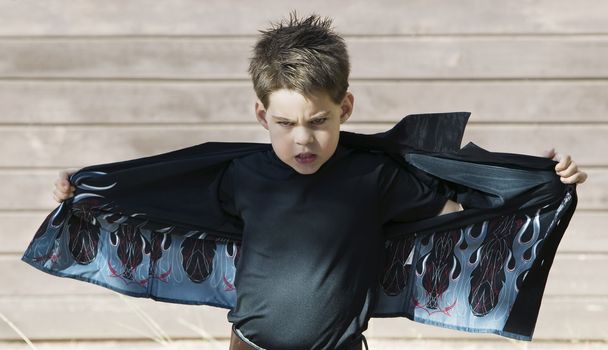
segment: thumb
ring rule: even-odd
[[[552,159],[556,154],[555,152],[555,148],[551,148],[551,149],[543,151],[542,156],[548,158]]]

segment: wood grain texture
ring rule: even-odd
[[[213,337],[228,337],[230,329],[230,325],[225,318],[228,310],[206,306],[191,306],[166,303],[140,298],[124,297],[113,295],[72,295],[48,297],[43,298],[35,296],[0,297],[0,308],[4,315],[32,339],[58,340],[63,339],[151,339],[159,337],[158,328],[162,329],[163,333],[172,338],[198,338],[202,332]],[[608,297],[548,297],[543,300],[535,333],[535,340],[558,340],[563,341],[586,340],[605,340],[608,336],[608,330],[604,316],[608,306]],[[415,323],[405,318],[379,318],[370,320],[369,327],[365,334],[371,338],[398,337],[408,339],[479,339],[496,340],[499,336],[488,334],[474,334]],[[13,331],[3,326],[0,330],[0,339],[18,339]],[[155,325],[144,320],[151,320]]]
[[[489,2],[470,0],[448,3],[439,0],[417,1],[379,0],[372,4],[368,1],[354,0],[347,3],[337,3],[320,0],[312,0],[297,3],[272,0],[259,0],[255,2],[207,0],[203,3],[195,0],[168,0],[152,5],[144,0],[132,0],[128,2],[107,1],[102,3],[79,0],[70,1],[70,6],[59,0],[49,0],[42,3],[29,0],[1,0],[0,5],[0,35],[24,36],[79,35],[253,35],[273,22],[287,16],[290,9],[295,9],[302,15],[313,12],[332,17],[339,32],[348,35],[492,34],[544,33],[549,34],[608,33],[608,6],[602,0],[583,0],[575,2],[563,0]]]
[[[591,36],[540,37],[536,36],[512,38],[492,37],[389,37],[377,38],[355,37],[346,40],[351,58],[351,78],[356,79],[569,79],[577,78],[602,79],[608,78],[608,66],[604,63],[608,54],[608,36],[590,35]],[[0,64],[0,78],[107,79],[172,79],[187,80],[220,79],[248,79],[247,69],[251,48],[256,40],[252,38],[162,38],[122,38],[34,39],[28,40],[0,39],[0,50],[3,54]]]

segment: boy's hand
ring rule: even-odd
[[[68,179],[70,175],[71,175],[79,169],[67,169],[59,172],[59,176],[55,183],[55,188],[53,191],[54,200],[60,203],[65,200],[74,196],[75,187],[70,184]]]
[[[552,149],[543,152],[543,156],[559,162],[555,167],[556,173],[560,176],[560,180],[564,183],[570,184],[575,183],[579,184],[585,182],[588,176],[585,172],[579,170],[575,162],[571,158],[568,154],[564,155],[557,153],[553,147]]]

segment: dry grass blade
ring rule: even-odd
[[[117,292],[113,292],[121,299],[137,314],[139,318],[143,320],[148,327],[155,335],[154,340],[164,345],[171,343],[172,341],[171,339],[157,323],[146,313],[134,303],[130,301],[123,295]]]
[[[5,322],[25,341],[31,349],[36,350],[37,350],[37,348],[22,331],[7,318],[4,314],[0,312],[0,318]]]
[[[190,323],[185,320],[181,318],[178,318],[178,322],[183,325],[189,328],[198,334],[205,340],[209,342],[210,344],[214,349],[225,350],[225,347],[213,337],[206,331],[203,328]]]

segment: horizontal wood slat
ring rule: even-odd
[[[544,297],[534,333],[534,340],[552,339],[557,341],[574,342],[580,339],[606,340],[608,336],[608,327],[606,327],[605,313],[608,308],[608,298],[563,297],[549,298]],[[402,336],[422,339],[430,337],[447,338],[456,337],[470,339],[476,338],[493,340],[497,339],[497,336],[488,334],[464,334],[458,331],[438,328],[432,326],[412,324],[408,319],[398,318],[394,319],[386,318],[371,319],[366,336],[373,337],[398,337]]]
[[[0,221],[2,225],[0,232],[0,254],[12,253],[17,254],[22,254],[47,215],[54,209],[57,203],[52,201],[51,188],[44,189],[41,185],[39,190],[40,204],[46,204],[47,209],[40,212],[20,212],[0,211]],[[608,253],[608,235],[605,230],[608,225],[608,211],[585,211],[581,209],[577,209],[561,242],[558,253]]]
[[[0,5],[0,35],[216,35],[251,35],[267,27],[269,21],[276,21],[287,16],[290,9],[296,9],[301,16],[315,11],[321,15],[334,17],[337,30],[345,34],[383,35],[436,34],[460,34],[483,33],[494,34],[527,33],[591,33],[608,32],[608,6],[602,0],[585,0],[574,2],[562,0],[487,2],[468,0],[452,4],[437,0],[420,2],[412,1],[383,0],[374,2],[355,0],[346,4],[317,0],[296,3],[273,0],[259,0],[255,2],[207,0],[203,3],[193,0],[173,0],[151,5],[145,0],[123,2],[118,5],[114,2],[94,3],[83,0],[71,1],[68,7],[62,1],[51,0],[35,5],[35,12],[30,1],[1,0]]]
[[[421,38],[402,37],[396,38],[351,38],[347,40],[352,66],[351,78],[381,79],[483,79],[608,78],[608,65],[604,64],[608,53],[608,36],[566,37],[481,38],[473,37]],[[0,52],[4,53],[0,65],[0,78],[23,78],[184,79],[188,80],[209,79],[247,79],[248,58],[255,40],[251,38],[202,39],[184,38],[130,38],[126,39],[64,39],[0,40]]]
[[[115,82],[93,81],[83,82],[61,81],[0,81],[0,123],[22,124],[31,123],[42,124],[46,123],[77,124],[130,123],[238,123],[255,122],[254,109],[255,96],[250,81],[229,82]],[[441,82],[392,81],[370,82],[355,80],[349,86],[355,97],[355,109],[348,123],[396,121],[407,114],[452,111],[468,111],[472,113],[469,123],[548,123],[553,122],[608,123],[608,81],[463,81]]]
[[[183,337],[199,337],[203,332],[214,337],[228,337],[231,325],[226,320],[227,310],[205,306],[180,305],[128,297],[121,298],[116,295],[99,296],[78,296],[39,297],[0,297],[0,309],[6,317],[32,339],[137,339],[158,337],[158,331],[143,319],[142,313],[162,329],[165,334],[172,338]],[[605,313],[608,306],[608,297],[556,297],[544,299],[541,308],[534,337],[535,341],[551,339],[565,341],[604,339],[608,336],[608,330],[605,326]],[[369,328],[365,334],[370,337],[385,337],[469,339],[479,339],[497,340],[498,336],[487,334],[473,334],[414,323],[406,318],[379,318],[370,320]],[[19,339],[17,335],[8,327],[0,327],[0,339]]]

